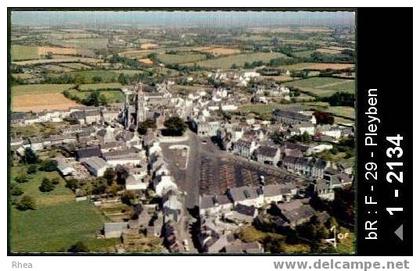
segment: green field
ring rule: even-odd
[[[74,201],[74,195],[70,190],[65,187],[64,181],[61,177],[57,172],[46,172],[38,171],[35,175],[31,175],[31,181],[19,185],[25,193],[34,197],[39,207],[43,207],[52,205],[56,203],[66,203]],[[50,178],[59,178],[60,182],[53,191],[47,193],[43,193],[37,188],[40,186],[41,182],[44,177]],[[26,171],[26,167],[12,167],[11,173],[12,177],[16,176]]]
[[[238,66],[244,66],[245,62],[251,63],[255,61],[260,61],[267,62],[272,59],[279,58],[288,58],[284,54],[278,53],[263,53],[259,52],[257,53],[253,53],[233,55],[206,60],[195,62],[200,66],[207,68],[214,68],[229,69],[234,63]]]
[[[310,57],[313,52],[314,54],[315,50],[304,50],[306,51],[293,52],[293,54],[295,57],[299,57],[303,58]]]
[[[206,57],[204,54],[196,53],[187,53],[183,54],[161,54],[157,55],[159,61],[165,64],[179,64],[184,63],[195,62],[206,59]]]
[[[77,39],[72,39],[56,40],[52,41],[53,44],[59,46],[70,47],[86,49],[103,49],[107,47],[108,43],[108,39],[106,38],[79,38]]]
[[[278,109],[284,109],[293,108],[297,106],[302,106],[305,108],[303,103],[294,103],[288,104],[274,103],[271,103],[267,104],[249,104],[241,105],[239,108],[238,112],[246,114],[253,113],[266,120],[269,120],[272,116],[272,114],[273,110]]]
[[[117,90],[102,90],[104,91],[99,91],[101,95],[104,95],[109,103],[119,103],[124,101],[124,96],[122,92]],[[92,92],[90,91],[80,91],[73,89],[68,91],[70,94],[79,97],[80,99],[84,99]]]
[[[340,91],[343,92],[354,93],[355,89],[355,84],[354,80],[347,80],[334,78],[324,77],[315,77],[311,78],[289,82],[286,83],[286,86],[292,87],[296,87],[304,91],[308,92],[314,95],[321,97],[326,97],[330,96],[336,92]]]
[[[29,85],[24,85],[12,86],[11,89],[12,98],[17,96],[24,95],[28,95],[32,94],[33,95],[49,93],[60,93],[65,90],[74,87],[74,85],[70,84],[33,84]]]
[[[81,63],[61,63],[63,64],[58,64],[61,66],[70,68],[74,70],[88,70],[92,69],[92,67],[88,65]]]
[[[342,116],[340,117],[355,119],[355,110],[353,107],[343,106],[331,106],[325,111],[328,112],[329,112],[335,115],[336,116]]]
[[[99,83],[97,84],[87,84],[79,85],[80,91],[74,90],[74,85],[70,84],[43,84],[23,85],[13,86],[11,90],[12,98],[22,95],[33,95],[49,93],[61,93],[65,90],[70,90],[71,93],[81,97],[86,97],[90,91],[99,90],[104,90],[100,92],[105,95],[109,100],[111,102],[120,102],[124,100],[124,94],[118,90],[122,87],[120,83]]]
[[[34,76],[30,74],[26,73],[14,73],[11,75],[15,78],[23,80],[34,78]]]
[[[96,77],[100,77],[102,80],[102,82],[113,82],[117,81],[119,74],[123,73],[123,74],[131,76],[135,74],[140,74],[143,72],[140,70],[84,70],[82,71],[77,71],[67,72],[66,75],[73,76],[73,77],[78,76],[83,76],[86,81],[84,82],[92,82],[93,84],[93,78]],[[55,74],[51,76],[59,77],[62,74]]]
[[[121,89],[122,85],[119,83],[98,83],[96,84],[84,84],[79,86],[79,89],[82,91],[92,91],[96,90],[115,89]]]
[[[14,252],[54,252],[65,251],[72,245],[78,241],[82,241],[88,244],[91,242],[97,242],[96,237],[96,231],[100,230],[105,219],[94,206],[87,202],[75,202],[63,203],[48,206],[40,207],[36,210],[26,211],[11,210],[11,250]],[[94,247],[98,247],[97,243]]]
[[[37,207],[36,210],[22,211],[17,210],[11,206],[11,219],[10,223],[11,229],[11,250],[14,252],[56,252],[65,251],[77,241],[82,241],[86,243],[90,249],[100,251],[111,245],[111,241],[99,240],[96,239],[96,231],[101,229],[106,218],[89,202],[75,202],[73,193],[64,186],[64,180],[59,176],[57,172],[37,172],[28,183],[19,184],[25,194],[30,195],[35,199]],[[53,191],[46,193],[39,192],[39,186],[43,177],[59,178],[60,182]],[[12,176],[26,170],[26,167],[12,167]]]
[[[270,118],[273,110],[279,108],[283,109],[294,108],[299,107],[305,110],[317,110],[332,113],[335,117],[336,122],[351,123],[355,118],[355,110],[353,107],[343,106],[329,106],[329,104],[325,102],[296,102],[298,103],[284,104],[277,103],[263,104],[249,104],[243,105],[239,107],[239,111],[246,114],[253,113],[266,118]]]
[[[11,48],[11,57],[12,61],[24,60],[37,59],[39,58],[38,52],[38,48],[36,47],[31,46],[13,45]]]
[[[48,59],[44,59],[24,60],[13,63],[20,66],[28,66],[41,65],[48,64],[67,63],[81,63],[96,64],[102,61],[100,60],[95,58],[83,57],[61,56],[58,58]]]

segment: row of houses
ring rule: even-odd
[[[262,185],[257,187],[249,186],[233,187],[228,189],[224,195],[201,195],[199,198],[199,207],[201,215],[209,215],[221,213],[228,213],[233,210],[234,207],[238,205],[245,206],[252,206],[256,208],[259,208],[272,202],[289,201],[298,193],[296,186],[291,183],[282,183],[276,184]]]
[[[118,118],[121,110],[110,107],[91,107],[80,106],[76,107],[73,107],[67,110],[52,110],[35,113],[17,112],[12,112],[10,117],[10,121],[12,125],[24,126],[29,125],[36,123],[55,122],[62,122],[64,119],[69,118],[75,120],[81,124],[90,124],[104,122],[110,122]]]

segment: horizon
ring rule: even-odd
[[[168,27],[222,27],[261,27],[294,25],[305,26],[336,26],[338,25],[351,27],[355,25],[355,12],[351,11],[222,11],[184,11],[180,10],[168,11],[137,11],[133,10],[125,11],[58,11],[54,10],[50,11],[15,11],[11,10],[11,21],[13,25],[26,26],[56,26],[71,25],[86,26],[119,25],[140,26],[153,27],[151,26]],[[192,15],[187,17],[185,14]]]

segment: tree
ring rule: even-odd
[[[125,204],[130,206],[134,204],[135,204],[136,197],[137,198],[135,193],[132,191],[125,191],[121,197],[121,201]]]
[[[74,191],[78,188],[79,188],[79,181],[75,179],[70,179],[66,180],[66,187]]]
[[[15,185],[11,187],[10,194],[14,196],[19,196],[23,194],[23,192],[21,188],[19,186]]]
[[[53,56],[52,52],[47,52],[47,54],[45,56],[46,59],[52,59],[53,57]]]
[[[66,181],[66,187],[74,191],[78,188],[79,188],[79,184],[78,180],[74,179],[69,179],[67,180]]]
[[[102,82],[102,77],[98,76],[93,76],[92,78],[92,82],[95,83],[97,83]]]
[[[25,183],[29,181],[29,179],[26,173],[21,173],[21,174],[15,177],[15,181],[18,183]]]
[[[301,138],[302,140],[300,141],[305,142],[309,142],[310,140],[310,136],[306,130],[302,135]]]
[[[53,190],[54,190],[55,187],[53,183],[50,179],[47,178],[43,178],[41,185],[39,186],[39,190],[42,192],[49,192]]]
[[[107,100],[106,96],[101,94],[99,97],[99,104],[102,105],[107,105],[108,103],[108,98]]]
[[[106,192],[107,187],[107,183],[105,179],[103,178],[97,178],[96,180],[92,182],[93,187],[92,189],[92,193],[98,195],[98,194],[102,194]]]
[[[110,184],[114,181],[116,177],[116,173],[114,169],[112,168],[107,168],[104,173],[103,177],[108,181],[108,184]]]
[[[316,111],[312,114],[315,116],[317,124],[328,124],[332,125],[334,122],[334,118],[331,113],[319,111]]]
[[[117,165],[115,169],[115,170],[117,177],[117,183],[120,184],[125,184],[125,181],[129,175],[129,173],[127,169],[123,166],[119,165]]]
[[[68,252],[74,253],[89,252],[89,250],[87,246],[83,242],[79,241],[77,242],[68,249]]]
[[[27,169],[27,174],[33,174],[37,172],[37,166],[35,164],[31,164]]]
[[[284,133],[282,132],[276,131],[270,136],[272,137],[270,137],[272,141],[276,144],[280,144],[283,143],[284,139]]]
[[[113,180],[109,186],[108,185],[105,192],[112,195],[112,196],[116,196],[119,190],[120,190],[120,186],[114,181]]]
[[[151,119],[147,119],[144,121],[139,123],[138,129],[138,133],[142,135],[144,135],[148,132],[147,131],[148,128],[155,129],[157,128],[155,120]]]
[[[29,164],[33,164],[37,163],[39,159],[37,155],[31,148],[27,147],[28,148],[25,148],[23,159],[23,162]]]
[[[53,184],[54,185],[58,185],[60,181],[59,178],[55,177],[51,179],[51,181]]]
[[[39,170],[47,172],[51,172],[56,170],[57,168],[57,161],[48,159],[47,160],[43,160],[40,165]]]
[[[82,84],[86,83],[86,81],[84,75],[80,74],[76,74],[74,77],[74,83],[79,85]]]
[[[93,91],[84,99],[83,104],[84,104],[88,106],[98,106],[105,105],[107,104],[107,100],[105,96],[101,94],[99,90],[94,90],[96,91]]]
[[[332,106],[347,106],[354,107],[355,97],[355,96],[353,93],[341,92],[340,91],[333,94],[333,95],[329,97],[324,99],[326,101]]]
[[[166,127],[166,131],[164,132],[168,135],[173,136],[181,136],[185,131],[187,127],[187,126],[183,120],[181,118],[177,117],[172,117],[166,120],[165,119],[164,126]]]
[[[36,205],[35,201],[31,196],[25,195],[17,202],[16,207],[16,208],[23,211],[26,210],[32,210],[36,209]]]
[[[126,85],[128,84],[128,80],[126,75],[124,73],[120,73],[117,80],[118,80],[118,82],[122,85]]]

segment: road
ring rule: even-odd
[[[167,160],[171,173],[174,177],[180,191],[186,192],[184,199],[184,211],[179,223],[176,224],[176,228],[178,232],[181,241],[187,239],[190,245],[189,245],[191,252],[195,251],[189,230],[190,222],[193,217],[191,214],[191,210],[198,210],[200,189],[201,165],[202,157],[206,157],[214,159],[228,159],[240,163],[247,163],[262,169],[280,172],[289,175],[294,175],[282,169],[272,166],[263,164],[240,157],[234,155],[221,150],[207,138],[201,138],[189,130],[187,132],[188,139],[184,141],[173,143],[161,143],[162,152],[164,157],[169,157],[169,147],[172,145],[184,145],[189,146],[188,158],[188,167],[184,169],[177,166],[174,160]]]

